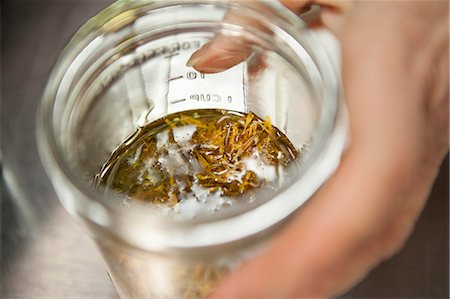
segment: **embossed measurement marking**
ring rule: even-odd
[[[193,41],[189,40],[179,41],[180,50],[165,54],[179,53],[179,55],[172,56],[169,60],[169,76],[166,78],[168,85],[166,96],[167,102],[167,113],[172,113],[185,110],[206,109],[224,109],[238,111],[246,111],[246,76],[247,68],[245,62],[239,64],[224,71],[216,73],[203,73],[185,64],[194,52],[209,40],[199,40]]]
[[[179,75],[181,76],[174,77],[169,79],[168,81],[171,81],[183,78],[183,75]]]
[[[170,103],[173,104],[180,102],[182,102],[186,100],[186,98],[183,98],[179,99],[171,100]]]

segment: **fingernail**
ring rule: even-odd
[[[199,49],[194,52],[186,63],[186,66],[190,67],[194,67],[198,62],[202,60],[202,56],[204,55],[205,51],[208,52],[206,51],[208,50],[204,50],[209,48],[209,43],[208,43],[204,45]]]
[[[211,41],[202,46],[202,47],[194,52],[186,63],[186,66],[191,67],[195,67],[195,65],[204,60],[204,57],[203,57],[209,50],[211,46]]]
[[[193,67],[200,59],[201,58],[197,55],[194,55],[198,52],[194,52],[186,63],[186,66],[191,67]]]

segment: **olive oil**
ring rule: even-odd
[[[272,125],[269,117],[263,119],[251,112],[247,113],[213,109],[203,109],[174,113],[152,122],[136,131],[115,150],[95,178],[97,186],[106,187],[126,196],[131,200],[145,201],[156,205],[183,208],[183,202],[195,201],[201,203],[215,202],[214,210],[218,205],[229,204],[243,196],[251,194],[252,190],[263,188],[277,189],[286,166],[298,157],[299,152],[282,132]]]

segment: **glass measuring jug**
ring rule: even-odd
[[[118,1],[83,26],[64,51],[49,80],[40,111],[38,133],[40,151],[47,171],[63,204],[70,213],[86,225],[105,259],[111,277],[122,298],[190,298],[205,297],[221,277],[255,254],[296,210],[316,191],[337,164],[344,144],[345,126],[339,94],[339,84],[327,55],[314,34],[307,32],[299,19],[276,2],[262,2],[256,6],[246,2],[210,1]],[[240,205],[237,209],[224,210],[219,216],[213,214],[193,219],[175,219],[152,213],[137,206],[129,207],[123,204],[123,198],[113,194],[105,195],[92,187],[93,178],[114,149],[139,127],[174,112],[206,108],[253,112],[263,117],[268,116],[296,147],[304,149],[299,170],[274,195],[257,204]],[[191,54],[219,34],[251,46],[251,53],[240,63],[225,71],[215,74],[203,74],[185,65]],[[226,18],[228,14],[240,15],[239,19],[259,20],[255,22],[237,22]]]

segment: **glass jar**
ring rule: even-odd
[[[106,262],[109,273],[121,298],[204,298],[221,278],[245,261],[252,258],[316,191],[337,166],[344,147],[347,127],[345,112],[340,97],[339,79],[321,42],[298,17],[277,2],[267,2],[190,0],[186,1],[118,1],[87,22],[74,36],[61,55],[49,79],[39,112],[37,133],[40,153],[47,172],[62,203],[72,216],[80,220],[96,242]],[[143,125],[173,112],[205,108],[212,108],[246,112],[251,111],[263,117],[269,116],[275,126],[282,131],[301,152],[300,166],[272,197],[256,199],[256,204],[242,204],[233,209],[200,217],[178,219],[148,212],[137,205],[127,206],[119,195],[102,193],[93,186],[93,179],[112,152],[131,133]],[[191,54],[218,36],[235,44],[236,52],[227,55],[241,55],[240,63],[218,74],[203,74],[185,65]]]

